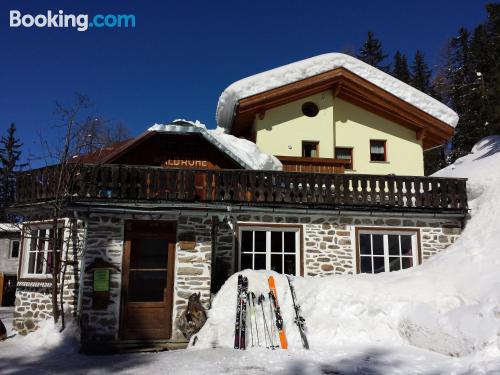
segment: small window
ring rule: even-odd
[[[342,147],[336,147],[335,150],[335,158],[341,160],[349,160],[350,162],[349,164],[344,167],[347,169],[352,170],[353,168],[353,150],[352,148]]]
[[[375,273],[396,271],[412,267],[418,264],[417,232],[394,232],[374,231],[372,232],[363,230],[359,232],[358,238],[359,262],[358,269],[360,273]]]
[[[319,109],[317,105],[313,102],[305,102],[302,106],[302,112],[305,116],[310,117],[315,117],[319,113]]]
[[[305,157],[319,157],[319,142],[303,142],[302,145],[302,156]]]
[[[386,142],[385,140],[371,140],[370,143],[370,160],[373,161],[387,161]]]
[[[240,258],[239,269],[270,270],[280,273],[295,275],[299,274],[300,249],[298,228],[269,228],[254,226],[250,227],[240,228],[239,233],[239,248]]]
[[[18,240],[12,240],[11,242],[10,253],[10,257],[13,258],[18,258],[19,256],[20,241]]]
[[[44,276],[52,273],[53,265],[53,253],[55,249],[57,258],[58,259],[63,245],[63,237],[64,231],[62,227],[57,228],[57,237],[55,234],[52,225],[45,225],[47,226],[35,227],[31,226],[25,233],[24,242],[24,251],[26,256],[23,256],[24,270],[24,276]],[[56,236],[57,243],[54,246],[54,238]]]

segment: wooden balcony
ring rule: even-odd
[[[277,157],[283,165],[283,170],[287,172],[296,172],[319,173],[344,173],[345,167],[350,164],[350,160],[345,160],[329,158],[305,157],[282,156],[278,155]]]
[[[80,165],[64,176],[66,188],[63,195],[68,202],[146,202],[165,202],[216,203],[251,206],[370,210],[414,212],[465,213],[467,209],[466,179],[420,177],[343,174],[293,173],[287,172],[235,170],[210,170],[168,169],[157,167],[114,165]],[[57,167],[48,167],[18,174],[15,207],[26,206],[38,202],[47,202],[55,199],[55,186],[59,175]]]

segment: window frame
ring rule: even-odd
[[[28,223],[23,226],[22,235],[20,246],[19,270],[20,280],[46,280],[52,278],[52,272],[46,274],[47,266],[47,262],[43,262],[43,273],[28,273],[29,265],[30,251],[32,238],[31,237],[31,231],[34,230],[38,231],[43,230],[50,230],[53,226],[53,221],[42,221],[40,222],[36,222]],[[60,257],[62,256],[64,247],[66,246],[67,231],[64,220],[59,220],[57,225],[58,229],[62,229],[62,240],[60,252]],[[44,255],[46,258],[48,251],[49,241],[45,241],[44,248]],[[36,266],[36,257],[35,259],[35,268]]]
[[[295,232],[295,242],[296,246],[295,257],[295,276],[304,276],[304,265],[303,261],[304,257],[303,250],[303,229],[301,225],[273,224],[242,223],[237,225],[236,232],[236,244],[237,248],[236,267],[237,271],[241,271],[241,256],[242,252],[241,249],[242,245],[241,241],[242,235],[242,231],[266,231],[266,270],[270,270],[271,249],[270,248],[271,244],[270,240],[271,232]],[[255,253],[254,248],[251,252]]]
[[[361,275],[360,234],[371,234],[394,235],[405,235],[412,234],[412,240],[413,252],[412,256],[414,265],[410,269],[422,263],[421,238],[420,228],[412,228],[404,227],[400,228],[396,227],[355,227],[355,235],[356,267],[356,273]],[[385,238],[384,236],[384,273],[388,273],[392,271],[385,271],[387,268],[389,256]],[[374,273],[365,273],[369,275]]]
[[[387,163],[388,161],[387,142],[387,140],[381,139],[370,139],[369,144],[369,148],[370,162],[375,163]],[[372,151],[371,153],[372,146],[372,142],[381,142],[383,143],[384,151],[384,160],[372,160]]]
[[[303,158],[319,158],[320,156],[320,146],[319,148],[320,143],[319,141],[303,140],[302,143],[302,150],[301,148],[302,153],[301,154]],[[315,148],[316,152],[316,156],[305,156],[304,150],[304,146],[306,146],[307,145],[313,145]]]
[[[19,239],[15,238],[17,239],[12,239],[10,240],[9,253],[9,259],[18,259],[20,258],[21,250],[21,239]],[[12,254],[15,241],[16,242],[18,243],[18,247],[17,251],[18,251],[17,257],[14,257]]]
[[[351,156],[350,161],[351,159],[350,167],[349,169],[347,165],[345,168],[347,170],[354,170],[354,147],[338,146],[337,145],[334,149],[334,153],[335,159],[344,160],[348,160],[346,159],[339,159],[337,156],[337,150],[340,149],[346,150],[350,150],[350,154]]]

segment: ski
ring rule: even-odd
[[[305,331],[305,318],[301,314],[300,309],[300,305],[297,304],[295,290],[290,275],[286,275],[291,293],[292,297],[293,304],[295,312],[295,317],[294,321],[298,328],[302,340],[303,348],[309,349],[309,346]]]
[[[277,298],[277,293],[275,283],[273,276],[268,277],[268,282],[270,290],[270,296],[272,300],[274,308],[274,312],[276,320],[276,327],[278,331],[281,347],[283,349],[287,349],[288,345],[284,328],[283,324],[283,320]]]
[[[239,349],[246,349],[246,326],[247,310],[247,306],[248,298],[247,300],[248,286],[248,281],[247,277],[243,277],[242,282],[241,310],[240,329],[241,334],[240,335],[240,342]]]
[[[240,346],[240,338],[241,332],[240,327],[241,327],[240,323],[241,313],[241,296],[243,281],[243,276],[238,274],[237,295],[236,313],[235,330],[234,348],[239,350]]]

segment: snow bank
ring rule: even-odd
[[[307,325],[309,341],[312,351],[335,345],[372,344],[396,345],[407,344],[453,356],[465,356],[473,353],[484,356],[499,356],[500,314],[500,258],[500,136],[485,138],[475,146],[471,154],[459,160],[453,165],[437,173],[438,176],[467,177],[470,196],[471,216],[459,240],[444,251],[417,267],[399,272],[371,275],[337,276],[318,278],[296,278],[294,283]],[[214,299],[207,323],[199,333],[199,339],[195,347],[233,347],[237,276],[233,275],[225,284]],[[297,329],[293,323],[292,303],[285,276],[274,274],[291,350],[299,349],[301,345]],[[249,288],[257,293],[266,292],[268,272],[243,271],[249,278]]]
[[[458,115],[452,110],[442,103],[416,89],[381,71],[353,57],[340,53],[328,53],[289,64],[242,79],[232,84],[224,90],[219,99],[216,114],[217,123],[221,127],[229,129],[231,125],[235,106],[240,99],[260,93],[331,70],[342,67],[361,77],[444,122],[455,128],[458,121]]]
[[[282,170],[282,164],[276,157],[263,153],[255,143],[226,133],[224,129],[218,127],[215,129],[207,129],[205,125],[198,121],[193,121],[178,119],[169,124],[155,124],[147,130],[151,131],[179,133],[199,133],[218,148],[225,153],[238,162],[247,169],[260,170]]]

